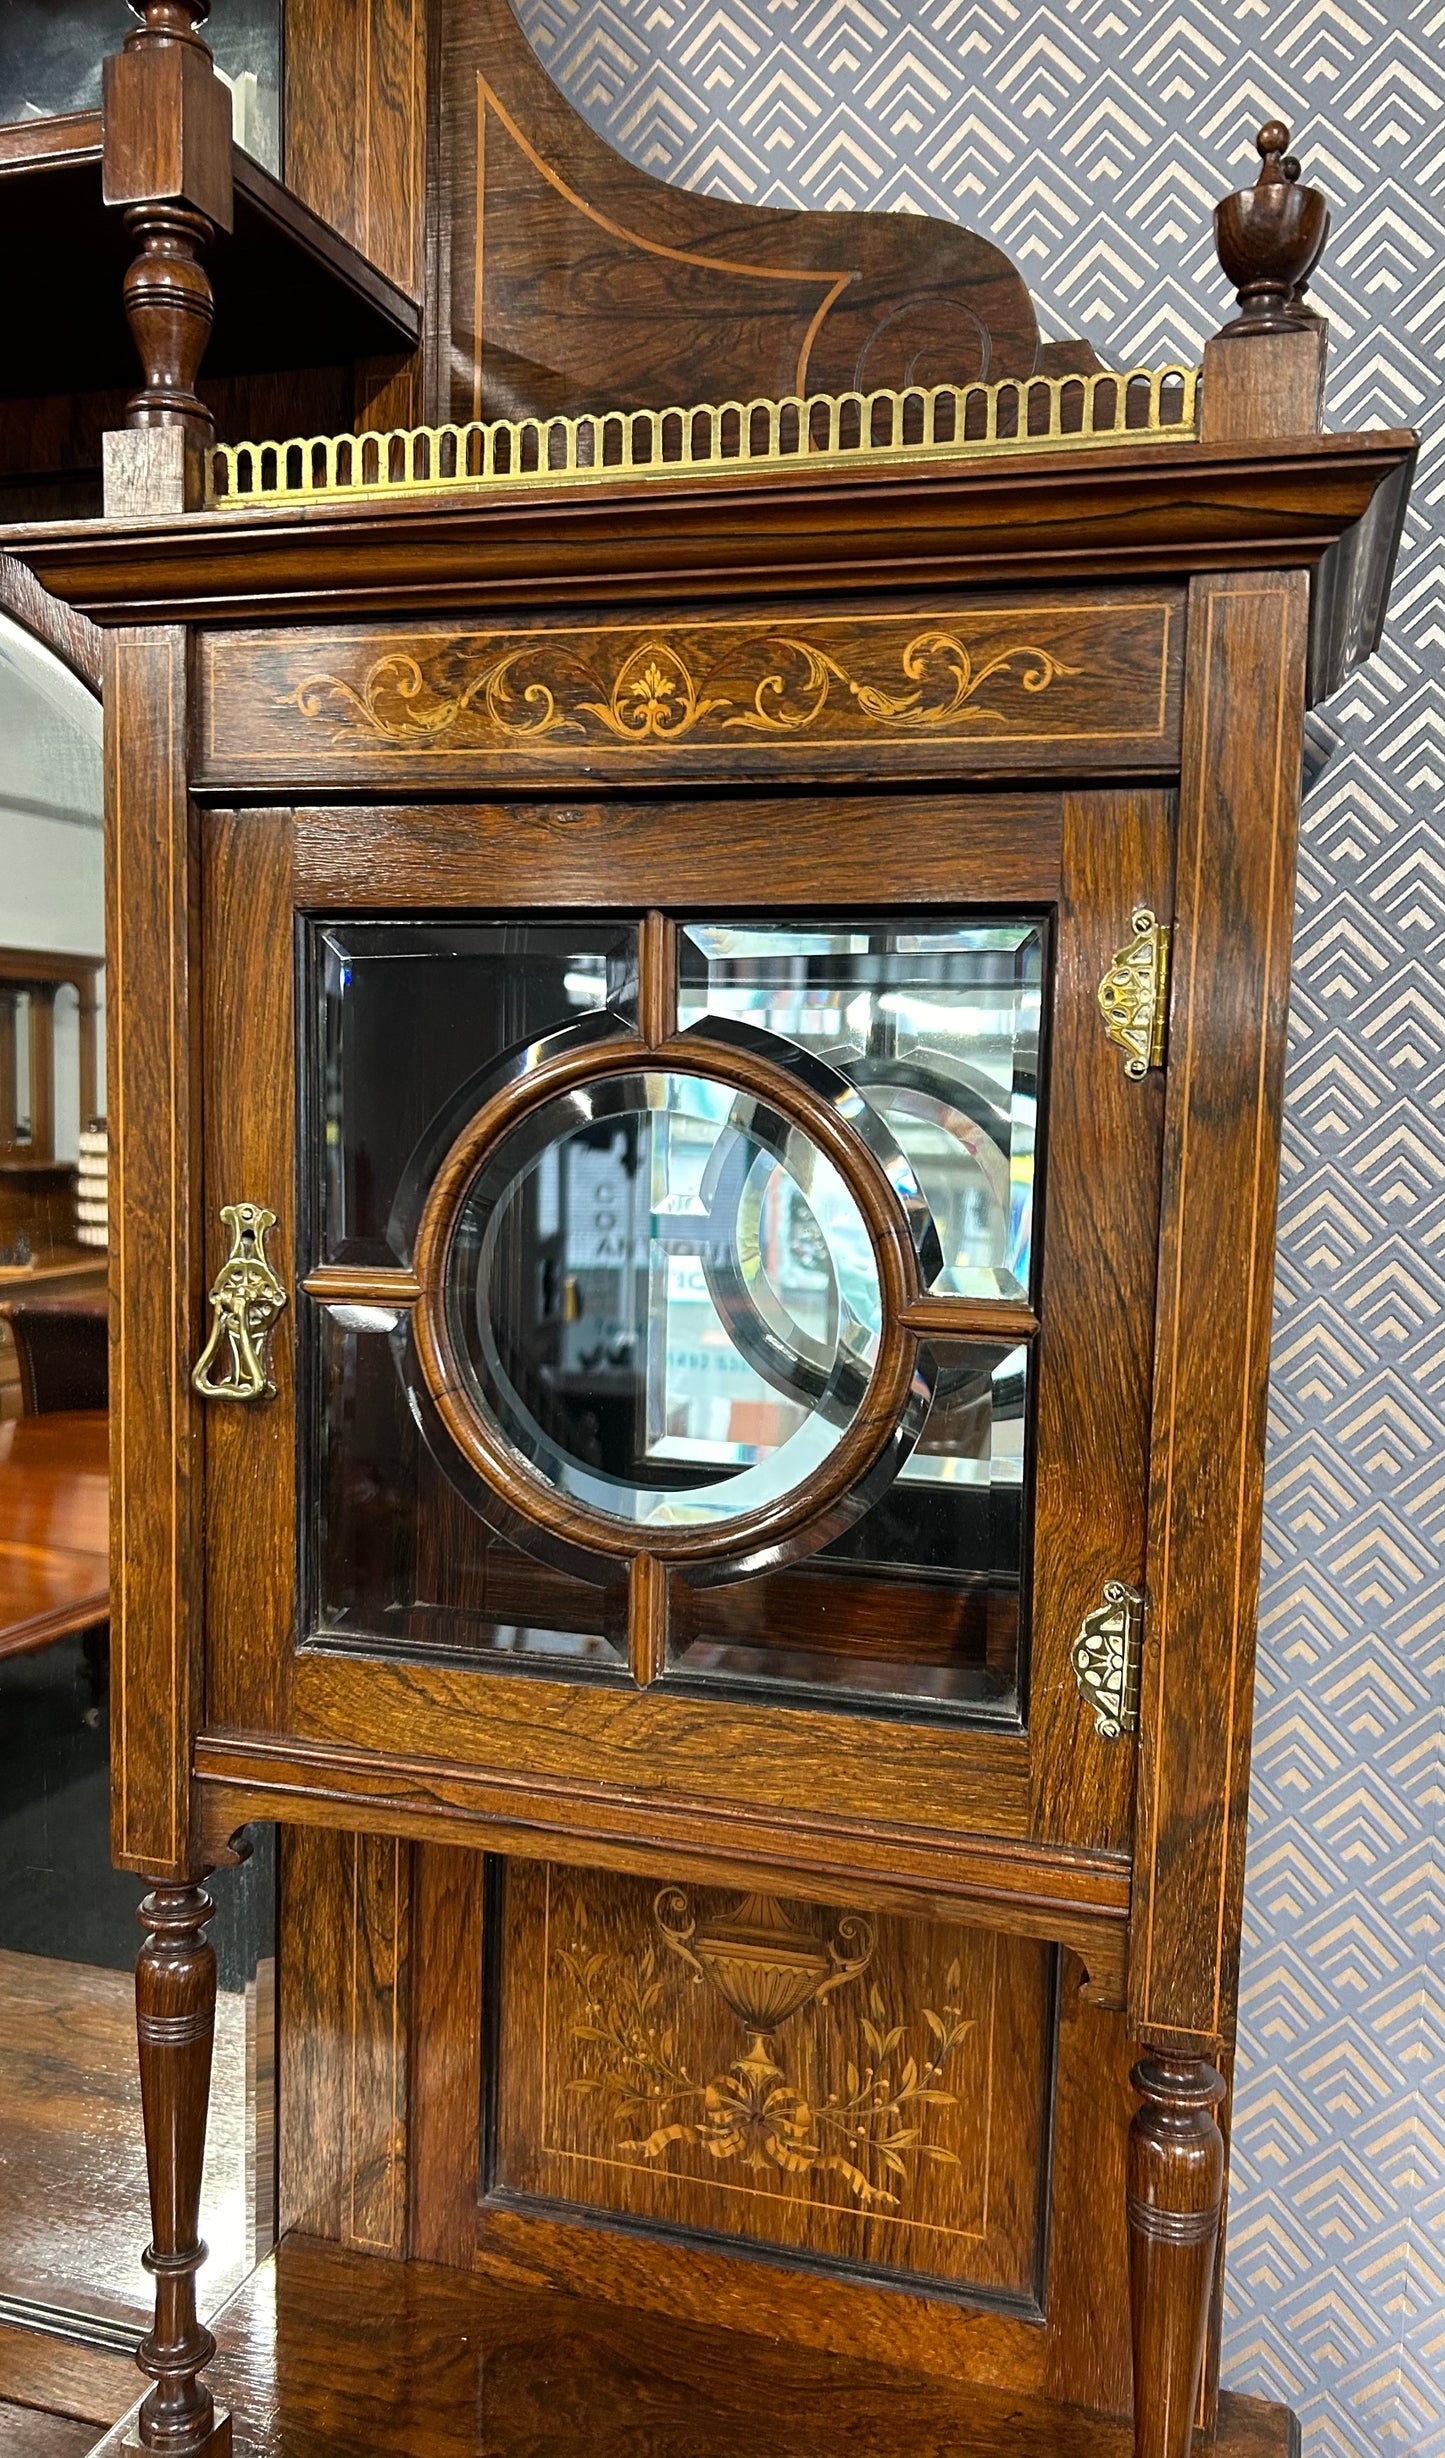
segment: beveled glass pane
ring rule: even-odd
[[[673,1661],[684,1674],[867,1699],[1015,1715],[1020,1697],[1022,1518],[1029,1373],[1028,1351],[939,1343],[933,1349],[934,1399],[920,1442],[897,1480],[858,1522],[808,1563],[733,1585],[696,1591],[679,1578],[673,1582]]]
[[[330,1640],[557,1660],[569,1666],[619,1666],[623,1658],[604,1635],[604,1596],[598,1588],[539,1563],[493,1534],[442,1473],[415,1425],[390,1346],[402,1318],[384,1307],[342,1306],[311,1309],[321,1343],[319,1453],[314,1472],[316,1555],[309,1621],[313,1634]]]
[[[736,1517],[789,1493],[815,1472],[859,1412],[881,1337],[880,1285],[866,1224],[849,1189],[824,1153],[769,1105],[704,1076],[658,1071],[610,1075],[543,1105],[500,1143],[468,1190],[450,1252],[448,1303],[453,1340],[476,1407],[554,1489],[608,1516],[644,1526],[700,1524]]]
[[[385,1264],[408,1260],[407,1242],[390,1217],[415,1146],[467,1083],[485,1074],[507,1051],[572,1021],[615,1008],[620,1032],[635,996],[636,930],[615,922],[442,924],[399,921],[330,923],[313,927],[311,970],[318,1028],[312,1081],[325,1158],[317,1174],[313,1253],[326,1261]]]
[[[1044,942],[1042,922],[1023,918],[928,926],[924,923],[729,924],[692,922],[681,932],[679,1021],[683,1028],[705,1030],[709,1018],[729,1017],[812,1049],[857,1086],[912,1162],[933,1215],[943,1259],[930,1284],[937,1293],[1027,1299],[1032,1281],[1032,1220]]]

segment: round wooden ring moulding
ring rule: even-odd
[[[510,1534],[529,1527],[564,1550],[594,1557],[600,1579],[642,1554],[743,1577],[751,1566],[780,1563],[828,1542],[855,1514],[848,1506],[894,1438],[915,1393],[919,1341],[900,1316],[921,1291],[917,1256],[901,1202],[877,1157],[849,1124],[779,1066],[759,1054],[688,1033],[650,1047],[620,1035],[559,1053],[508,1083],[470,1118],[435,1173],[418,1221],[412,1262],[422,1293],[412,1312],[412,1335],[423,1382],[439,1421],[466,1462],[505,1508]],[[562,1094],[598,1079],[662,1074],[702,1077],[765,1100],[831,1160],[864,1218],[879,1278],[881,1336],[869,1386],[851,1423],[814,1473],[782,1497],[719,1525],[645,1525],[604,1514],[559,1492],[482,1416],[470,1398],[451,1337],[445,1296],[452,1240],[469,1188],[496,1145],[527,1116]]]

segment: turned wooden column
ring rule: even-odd
[[[215,232],[232,225],[231,103],[197,27],[207,13],[207,0],[131,0],[140,21],[121,51],[104,62],[103,127],[103,192],[106,203],[121,210],[139,249],[124,278],[124,304],[143,370],[143,384],[127,405],[127,429],[159,430],[170,444],[126,448],[107,437],[107,510],[183,508],[201,499],[201,456],[215,437],[211,415],[195,388],[214,318],[214,300],[203,256]],[[181,500],[170,507],[148,499],[164,477]]]
[[[204,1929],[215,1907],[200,1883],[160,1883],[143,1901],[139,1917],[148,1934],[139,1956],[136,1975],[137,2027],[153,2236],[144,2260],[156,2283],[155,2325],[138,2350],[137,2362],[154,2383],[125,2446],[175,2458],[227,2458],[232,2446],[230,2418],[218,2411],[200,2375],[215,2353],[215,2340],[197,2316],[195,2281],[207,2250],[198,2232],[216,2002],[216,1962]]]
[[[1141,2097],[1129,2139],[1127,2203],[1129,2242],[1136,2458],[1189,2458],[1201,2379],[1223,2193],[1224,2143],[1214,2112],[1225,2091],[1215,2067],[1203,2060],[1151,2054],[1135,2065],[1130,2079]]]

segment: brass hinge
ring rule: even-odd
[[[1072,1660],[1081,1697],[1094,1708],[1098,1734],[1109,1741],[1138,1731],[1143,1600],[1142,1592],[1113,1578],[1105,1582],[1102,1604],[1085,1616],[1072,1650]]]
[[[1159,921],[1149,907],[1136,908],[1130,921],[1136,937],[1126,947],[1119,949],[1099,985],[1098,999],[1109,1039],[1125,1051],[1124,1073],[1134,1080],[1163,1065],[1167,1027],[1172,929]]]

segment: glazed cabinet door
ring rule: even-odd
[[[1108,790],[210,813],[203,851],[206,1214],[215,1243],[207,1461],[207,1723],[425,1782],[514,1834],[585,1850],[682,1841],[712,1857],[900,1876],[921,1891],[962,1837],[1006,1858],[1061,1844],[1105,1856],[1128,1847],[1134,1750],[1098,1683],[1140,1585],[1163,1077],[1110,1038],[1097,994],[1141,907],[1170,910],[1173,812],[1162,792]]]

